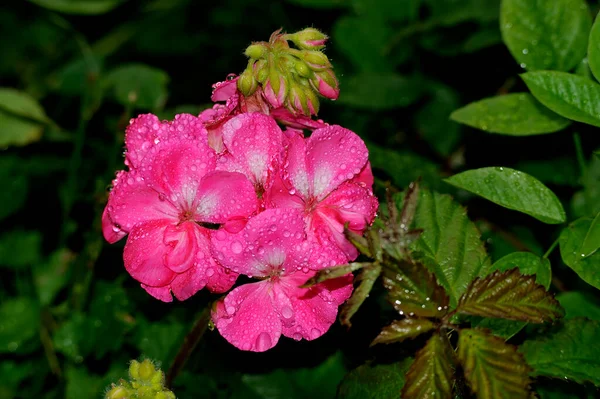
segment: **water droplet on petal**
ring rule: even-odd
[[[286,306],[284,307],[283,307],[281,312],[282,316],[286,319],[290,319],[293,315],[293,311],[290,307]]]
[[[259,351],[264,351],[268,349],[272,346],[272,342],[269,334],[265,332],[261,332],[263,333],[260,333],[256,340],[256,349]]]
[[[242,244],[238,241],[234,241],[231,245],[231,251],[236,254],[238,254],[242,252],[243,248]]]
[[[315,339],[319,337],[321,334],[320,330],[313,328],[310,332],[311,339]]]

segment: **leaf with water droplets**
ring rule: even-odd
[[[383,328],[379,335],[375,338],[371,344],[371,346],[378,344],[387,344],[401,342],[407,339],[411,339],[434,329],[438,326],[435,323],[428,319],[422,318],[406,318],[394,321],[390,325]]]
[[[308,288],[324,281],[341,277],[367,266],[371,265],[371,263],[361,263],[356,262],[345,265],[335,266],[326,268],[319,271],[311,278],[306,281],[300,288]]]
[[[598,338],[600,333],[600,322],[580,318],[569,319],[549,332],[544,332],[535,338],[525,341],[519,349],[524,356],[527,362],[533,369],[532,376],[541,376],[572,380],[578,383],[591,382],[596,386],[600,386],[600,342]]]
[[[551,110],[564,117],[572,120],[600,127],[600,85],[597,83],[587,78],[563,72],[553,71],[540,71],[536,72],[530,72],[520,75],[530,90],[534,97]]]
[[[351,297],[341,306],[339,318],[341,324],[349,328],[350,328],[352,324],[350,320],[352,317],[358,310],[366,298],[368,297],[375,282],[381,273],[381,266],[377,263],[373,263],[366,267],[363,267],[361,271],[355,276],[355,284],[359,283],[354,290]]]
[[[584,58],[587,49],[588,35],[591,25],[591,15],[585,0],[553,0],[550,7],[547,0],[502,0],[500,14],[500,26],[503,39],[513,56],[522,67],[531,70],[559,70],[566,71],[570,70]]]
[[[422,349],[417,352],[415,359],[406,376],[406,382],[402,391],[402,398],[409,399],[426,399],[430,398],[449,399],[452,397],[452,388],[454,384],[454,371],[456,367],[456,360],[454,352],[447,338],[444,333],[438,333],[433,335]]]
[[[562,231],[559,239],[560,251],[563,262],[577,273],[584,281],[600,290],[600,252],[596,250],[591,252],[588,250],[599,243],[595,242],[586,243],[586,239],[591,231],[593,236],[597,233],[593,232],[597,229],[595,222],[598,217],[596,219],[588,218],[580,218],[572,223]],[[587,252],[584,252],[583,243],[586,244]]]
[[[600,18],[597,16],[591,30],[588,43],[588,58],[589,66],[594,76],[598,80],[600,80]]]
[[[529,386],[531,382],[528,376],[529,368],[521,355],[516,351],[516,347],[505,343],[502,339],[488,335],[484,330],[472,329],[460,330],[458,345],[458,358],[463,368],[465,377],[472,391],[481,399],[530,399]]]
[[[397,264],[388,263],[383,269],[383,282],[384,286],[388,291],[387,299],[392,305],[401,315],[427,317],[435,317],[440,318],[447,313],[449,298],[445,291],[438,283],[434,275],[422,264],[407,262],[401,262]]]
[[[527,136],[557,132],[568,126],[571,122],[551,111],[536,100],[528,93],[513,93],[489,98],[472,103],[453,112],[450,117],[454,121],[488,132],[516,136]]]
[[[545,290],[543,286],[536,284],[534,276],[523,276],[518,268],[503,272],[497,271],[486,277],[476,279],[462,296],[456,309],[460,313],[478,316],[499,318],[540,323],[553,320],[564,315],[564,311],[554,297]]]
[[[513,169],[502,167],[487,167],[463,172],[445,179],[446,182],[463,189],[474,193],[506,208],[525,213],[543,222],[550,224],[562,223],[567,219],[561,203],[553,192],[538,180],[527,174]]]

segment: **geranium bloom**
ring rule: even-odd
[[[305,139],[300,132],[294,130],[286,131],[288,144],[282,172],[266,196],[266,207],[295,208],[301,210],[306,219],[308,239],[315,245],[311,262],[312,268],[321,268],[345,263],[356,258],[358,254],[357,250],[344,236],[344,226],[347,222],[349,229],[360,234],[374,219],[378,203],[372,192],[373,177],[368,160],[368,151],[363,141],[353,132],[339,126],[329,126],[314,131],[310,137]]]
[[[306,241],[304,218],[297,209],[269,209],[252,218],[240,234],[231,234],[223,230],[219,231],[212,237],[213,249],[219,261],[236,272],[260,279],[263,281],[243,285],[233,290],[221,301],[216,304],[212,316],[214,323],[223,337],[240,349],[261,352],[275,346],[282,334],[297,340],[304,339],[309,340],[316,339],[327,331],[336,319],[338,306],[350,296],[352,289],[352,274],[330,280],[307,289],[299,287],[316,272],[308,270],[310,243]]]
[[[143,115],[131,121],[126,133],[126,162],[130,167],[130,171],[120,171],[115,179],[102,220],[104,237],[112,243],[129,234],[124,251],[124,261],[126,269],[142,286],[150,294],[163,301],[172,301],[171,292],[180,300],[186,299],[205,286],[215,292],[224,292],[232,286],[237,276],[233,273],[228,273],[213,259],[210,249],[210,235],[215,231],[204,227],[208,224],[238,225],[257,210],[257,198],[251,182],[241,173],[216,171],[216,154],[208,145],[206,132],[199,118],[189,115],[178,115],[173,122],[160,122],[155,115]]]

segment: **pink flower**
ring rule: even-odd
[[[306,221],[308,238],[314,245],[311,263],[315,268],[322,268],[354,260],[358,255],[356,248],[346,239],[343,233],[345,223],[354,232],[361,234],[374,219],[378,203],[372,192],[373,178],[368,160],[368,151],[364,143],[355,133],[339,126],[329,126],[314,131],[310,137],[306,139],[294,130],[287,131],[287,152],[282,173],[265,196],[266,207],[285,208],[295,208],[302,211]]]
[[[239,225],[257,210],[257,199],[251,183],[243,174],[216,170],[216,153],[208,147],[206,131],[199,118],[189,115],[177,115],[173,122],[160,122],[155,115],[143,115],[131,121],[126,133],[127,160],[130,170],[118,172],[101,221],[105,238],[112,243],[129,234],[124,251],[124,262],[127,270],[148,293],[165,302],[172,301],[171,292],[180,300],[185,300],[205,286],[215,292],[224,292],[233,285],[237,276],[227,272],[213,259],[210,249],[210,237],[213,231],[204,226],[219,224],[239,230]]]
[[[297,209],[271,209],[263,212],[250,220],[243,231],[236,235],[221,230],[212,237],[213,249],[221,263],[237,272],[259,279],[263,281],[243,285],[233,290],[213,308],[212,318],[221,335],[239,349],[261,352],[274,347],[282,334],[297,340],[304,339],[309,340],[316,339],[327,331],[336,319],[338,306],[348,298],[352,291],[352,274],[308,288],[298,288],[316,272],[308,270],[309,244],[305,238],[304,219]]]

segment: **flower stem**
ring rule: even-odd
[[[585,176],[586,172],[586,162],[582,146],[581,141],[580,135],[578,133],[574,133],[573,136],[575,147],[577,159],[580,168],[580,172],[582,177]]]
[[[548,257],[552,252],[555,248],[559,242],[559,238],[557,238],[546,252],[543,256],[543,259],[547,259]]]
[[[166,375],[166,387],[171,387],[172,383],[183,368],[197,344],[199,343],[207,329],[211,313],[210,303],[201,313],[189,333],[185,336],[176,356],[175,357]]]

